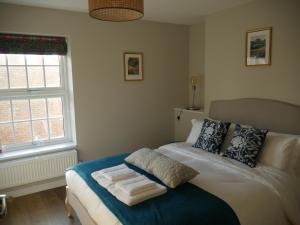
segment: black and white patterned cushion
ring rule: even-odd
[[[204,119],[204,122],[199,136],[196,142],[193,146],[193,147],[202,149],[212,153],[219,153],[221,144],[222,144],[227,133],[230,123],[213,120],[208,119]]]
[[[256,166],[256,160],[263,146],[268,130],[266,129],[258,129],[251,127],[243,127],[237,124],[235,129],[234,134],[229,147],[226,150],[224,154],[225,157],[231,158],[241,162],[247,165],[252,168]]]

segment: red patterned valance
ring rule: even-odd
[[[4,33],[0,33],[0,53],[5,54],[30,54],[49,55],[53,54],[60,55],[67,55],[67,46],[66,39],[63,37],[41,36],[33,35],[11,34]]]

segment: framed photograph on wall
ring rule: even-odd
[[[272,37],[272,28],[271,27],[267,28],[253,30],[246,32],[246,66],[256,66],[267,65],[271,65],[271,59]]]
[[[144,79],[143,70],[143,53],[133,52],[125,52],[124,55],[124,80],[127,81],[140,81]]]

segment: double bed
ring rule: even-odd
[[[296,225],[300,224],[300,178],[297,173],[293,173],[260,163],[259,162],[255,168],[251,168],[237,161],[214,154],[192,147],[192,144],[184,142],[166,144],[155,150],[198,171],[200,174],[188,182],[212,194],[225,201],[233,210],[237,216],[241,225]],[[285,133],[292,135],[300,135],[300,106],[297,106],[282,102],[260,99],[241,99],[237,100],[216,101],[211,104],[209,116],[214,119],[267,128],[272,132]],[[67,191],[66,205],[70,217],[72,208],[75,212],[83,225],[113,225],[122,224],[112,211],[108,209],[104,203],[89,186],[82,177],[73,170],[66,171]],[[299,152],[293,155],[293,165],[300,165],[300,148]],[[138,220],[136,224],[140,224],[143,222]]]

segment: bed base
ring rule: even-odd
[[[82,225],[102,225],[100,224],[96,224],[92,218],[89,215],[86,209],[81,203],[78,198],[74,195],[70,189],[66,185],[66,194],[65,205],[68,217],[71,218],[73,217],[73,213],[76,212],[76,214],[80,221]]]

